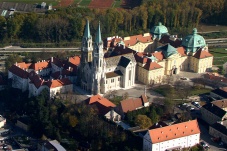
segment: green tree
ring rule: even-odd
[[[145,115],[137,115],[137,116],[135,120],[135,124],[139,126],[140,126],[140,128],[144,129],[150,127],[152,124],[152,122],[150,118]]]
[[[153,107],[151,110],[150,115],[149,113],[150,120],[151,118],[152,123],[157,123],[159,121],[159,117],[157,113],[156,112],[155,108]]]
[[[17,62],[20,63],[18,62],[22,62],[22,58],[17,54],[13,54],[9,56],[5,61],[5,71],[9,71],[8,70],[11,66]]]
[[[75,127],[78,123],[78,120],[76,116],[72,115],[70,115],[69,118],[69,124],[71,127]]]

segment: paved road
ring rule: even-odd
[[[75,48],[22,48],[18,46],[7,46],[9,47],[0,48],[0,52],[26,52],[24,51],[29,52],[43,52],[45,51],[50,52],[65,51],[80,51],[80,48],[79,47]]]

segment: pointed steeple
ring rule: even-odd
[[[95,43],[98,45],[101,43],[102,43],[101,33],[100,26],[100,21],[99,24],[98,29],[96,35]]]
[[[90,33],[89,20],[87,20],[87,24],[86,25],[84,34],[84,38],[90,38],[91,37]]]

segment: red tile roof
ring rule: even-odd
[[[184,47],[178,47],[177,49],[178,53],[182,56],[186,56],[185,50]]]
[[[112,102],[107,99],[102,97],[98,94],[97,95],[90,97],[89,100],[88,104],[92,104],[96,102],[98,102],[104,106],[109,107],[115,107],[116,105],[112,103]]]
[[[159,53],[158,51],[155,52],[151,54],[159,60],[157,61],[162,61],[164,58],[164,56],[161,50]]]
[[[28,72],[15,65],[12,65],[9,69],[9,71],[15,75],[16,75],[24,79],[27,79],[28,77]]]
[[[149,58],[146,64],[145,63],[144,69],[149,70],[153,70],[161,68],[164,68],[162,66],[155,62],[151,62],[151,61]]]
[[[140,35],[130,36],[130,40],[125,40],[125,39],[124,37],[124,42],[126,47],[135,45],[137,42],[146,43],[154,41],[152,39],[152,35],[150,34],[147,36]]]
[[[75,56],[73,57],[69,57],[69,62],[75,65],[79,65],[80,63],[80,57],[79,56]]]
[[[104,115],[108,112],[113,108],[117,106],[116,105],[112,103],[112,102],[107,99],[100,96],[100,95],[96,95],[91,97],[85,102],[89,105],[96,106],[98,110],[98,113],[102,115]]]
[[[148,101],[147,99],[143,100],[143,99],[147,97],[143,96],[142,96],[140,97],[135,99],[131,98],[130,98],[126,100],[121,101],[121,102],[120,104],[123,112],[126,113],[129,111],[133,111],[137,109],[138,108],[143,107],[143,103],[149,102]]]
[[[153,129],[148,131],[151,139],[152,143],[158,143],[174,139],[179,138],[196,134],[200,134],[200,131],[197,120],[193,120],[191,121],[185,122],[168,126],[167,126],[160,128]]]
[[[145,64],[147,62],[148,58],[145,56],[149,56],[147,54],[140,52],[139,52],[134,55],[136,60],[136,62],[141,62],[139,63]]]
[[[35,70],[35,71],[42,70],[48,68],[50,68],[49,61],[41,61],[43,62],[39,62],[31,64],[29,68]]]
[[[14,64],[22,69],[28,69],[31,64],[32,63],[28,63],[22,62],[20,63],[19,63]]]
[[[206,58],[208,57],[212,57],[214,56],[207,51],[209,50],[203,50],[201,47],[194,55],[195,58],[200,59]]]
[[[46,84],[49,88],[54,88],[63,86],[72,84],[70,80],[67,78],[61,78],[63,79],[52,80],[46,81],[45,85]]]

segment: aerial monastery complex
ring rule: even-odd
[[[43,60],[36,63],[16,63],[8,70],[8,77],[12,82],[12,87],[20,89],[23,91],[29,90],[29,96],[37,96],[45,87],[50,93],[50,97],[51,97],[58,93],[73,91],[73,84],[76,84],[91,94],[107,93],[105,92],[121,88],[128,89],[135,85],[135,79],[145,84],[151,84],[160,83],[164,81],[166,75],[170,75],[177,74],[181,71],[189,71],[197,73],[203,73],[212,69],[213,56],[209,52],[204,38],[197,33],[197,29],[193,29],[192,34],[189,35],[183,38],[178,38],[177,35],[170,35],[167,28],[160,23],[152,28],[150,32],[145,34],[126,37],[118,37],[120,36],[109,37],[103,40],[101,36],[101,28],[99,24],[94,41],[90,32],[89,21],[87,22],[82,40],[81,51],[81,56],[77,56],[71,57],[66,60],[60,60],[53,57],[48,60]]]

